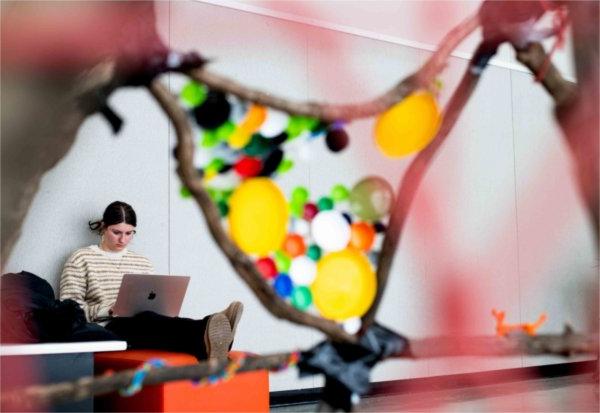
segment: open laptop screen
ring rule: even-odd
[[[122,281],[113,311],[115,316],[128,317],[144,311],[153,311],[160,314],[173,317],[178,316],[183,302],[190,278],[189,276],[162,275],[134,274],[125,274]]]

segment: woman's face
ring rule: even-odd
[[[121,223],[120,224],[110,225],[106,227],[103,233],[101,245],[102,249],[109,251],[118,252],[126,248],[135,233],[135,227],[129,224]]]

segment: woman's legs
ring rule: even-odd
[[[228,348],[232,340],[231,330],[227,318],[221,314],[207,316],[200,320],[195,320],[187,318],[169,317],[148,311],[140,313],[132,317],[117,317],[105,327],[127,342],[129,347],[135,349],[156,349],[160,350],[182,352],[194,355],[200,360],[204,360],[210,357],[226,358]]]

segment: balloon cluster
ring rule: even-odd
[[[255,257],[255,264],[260,272],[272,285],[278,295],[289,300],[292,305],[301,310],[308,310],[312,304],[323,317],[341,322],[356,320],[368,310],[374,298],[376,290],[376,279],[374,271],[378,254],[376,245],[385,230],[385,221],[393,202],[393,189],[383,178],[373,176],[362,179],[351,190],[340,184],[334,186],[328,195],[311,201],[308,189],[300,186],[293,189],[289,201],[273,181],[266,177],[246,179],[228,198],[228,221],[231,238],[245,252]]]
[[[195,165],[204,177],[207,190],[227,225],[230,237],[239,248],[254,259],[256,267],[278,294],[303,312],[313,308],[323,317],[343,323],[347,329],[356,331],[360,326],[360,318],[368,309],[374,300],[377,284],[374,269],[377,263],[379,244],[393,200],[393,189],[383,178],[373,176],[362,179],[350,189],[340,184],[334,186],[328,195],[313,200],[305,187],[295,187],[288,200],[271,178],[284,173],[293,167],[293,161],[284,150],[290,142],[307,142],[323,136],[327,148],[335,153],[348,146],[348,136],[340,123],[327,124],[313,118],[296,116],[252,103],[245,102],[195,82],[188,82],[179,96],[197,125],[198,137]],[[388,115],[383,114],[377,131],[384,133],[397,133],[393,122],[389,125]],[[182,187],[182,196],[190,196],[189,191]]]
[[[192,81],[185,85],[180,94],[181,101],[188,109],[198,128],[198,143],[195,158],[196,167],[202,174],[205,181],[216,187],[233,188],[246,179],[256,177],[270,177],[287,172],[293,167],[294,162],[284,151],[285,145],[292,141],[297,142],[304,142],[325,136],[326,145],[332,152],[342,151],[349,143],[348,135],[339,123],[328,124],[313,118],[301,116],[291,116],[284,112],[252,103],[245,102],[219,91],[208,89],[205,85]]]

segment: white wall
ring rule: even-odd
[[[411,337],[431,336],[459,328],[473,334],[494,334],[491,307],[506,310],[509,322],[532,321],[543,311],[550,317],[541,331],[558,332],[567,321],[579,330],[590,327],[586,292],[597,287],[597,264],[590,227],[575,190],[571,161],[551,113],[552,102],[528,74],[498,66],[489,68],[455,128],[437,156],[420,189],[399,248],[378,320]],[[181,199],[171,151],[175,137],[164,115],[143,89],[126,89],[113,95],[110,101],[126,121],[124,129],[116,138],[98,115],[85,122],[70,153],[45,176],[23,228],[23,234],[4,270],[26,270],[42,275],[56,287],[62,264],[73,249],[98,241],[86,230],[87,220],[99,218],[107,203],[118,198],[132,204],[139,215],[139,230],[131,248],[150,257],[159,273],[188,274],[193,277],[181,315],[195,318],[220,309],[233,299],[240,299],[247,305],[234,346],[261,354],[309,347],[321,340],[322,334],[272,318],[235,274],[208,235],[203,218],[193,201]],[[214,61],[210,68],[246,84],[291,98],[326,100],[334,102],[360,101],[377,95],[420,66],[431,53],[424,50],[196,2],[158,3],[159,33],[175,50],[197,50]],[[287,194],[295,185],[306,185],[313,194],[324,194],[338,181],[350,186],[367,173],[385,176],[395,186],[412,159],[391,160],[380,155],[371,140],[372,118],[348,125],[351,147],[339,155],[328,152],[321,141],[313,142],[309,163],[298,160],[295,169],[278,182]],[[387,380],[561,362],[561,358],[512,358],[494,359],[472,358],[387,362],[375,368],[374,380]],[[297,379],[295,371],[271,374],[271,391],[322,385],[321,379]],[[445,104],[467,63],[461,58],[452,58],[442,77],[445,86],[440,100]],[[448,321],[446,304],[457,296],[468,298],[468,308],[454,308]],[[175,92],[186,81],[179,75],[165,78]]]

